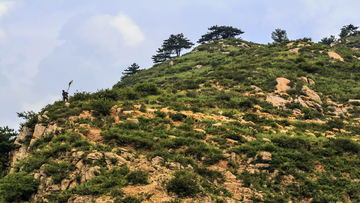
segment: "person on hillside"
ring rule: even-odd
[[[68,92],[65,92],[63,89],[62,91],[63,101],[68,101]]]

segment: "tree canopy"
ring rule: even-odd
[[[331,37],[325,37],[321,39],[320,43],[324,44],[329,45],[334,42],[336,41],[336,40],[335,36],[331,35],[329,36]]]
[[[15,149],[14,141],[16,134],[13,129],[11,129],[6,126],[7,127],[0,127],[0,174],[6,168],[9,161],[9,157],[8,156],[9,152]]]
[[[209,42],[215,40],[219,40],[237,36],[238,35],[245,33],[239,29],[235,28],[231,26],[218,26],[216,25],[209,28],[207,29],[211,31],[212,32],[208,32],[208,33],[201,36],[197,43],[201,43],[201,44]]]
[[[121,80],[125,79],[125,78],[135,74],[140,71],[141,71],[140,66],[138,64],[134,63],[126,69],[125,69],[123,73],[122,71],[123,77],[122,75]]]
[[[271,37],[274,41],[276,43],[280,43],[288,41],[288,39],[286,31],[279,28],[277,29],[276,30],[272,32]]]
[[[357,33],[357,29],[360,27],[357,27],[351,24],[347,25],[346,25],[341,28],[341,33],[340,31],[339,37],[342,38],[347,36],[351,34],[355,34]]]
[[[169,38],[165,40],[164,40],[163,44],[161,48],[158,48],[157,52],[158,54],[152,56],[154,63],[158,63],[163,62],[169,59],[175,58],[180,56],[182,50],[191,48],[194,44],[188,39],[184,37],[183,33],[175,35],[171,34]]]

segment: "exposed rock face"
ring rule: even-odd
[[[40,137],[44,134],[46,127],[41,124],[36,124],[35,127],[31,142],[30,143],[31,146],[35,141],[36,140],[40,138],[42,138]]]
[[[17,149],[10,152],[10,166],[14,166],[18,161],[19,160],[25,158],[28,154],[27,150],[27,146],[22,144],[24,142],[31,137],[33,133],[31,129],[25,126],[24,126],[15,141],[14,144],[19,146],[21,147]],[[10,171],[13,172],[13,171],[14,170]]]
[[[286,104],[286,100],[285,99],[275,95],[269,95],[271,94],[267,95],[266,100],[266,101],[272,103],[273,105],[274,106],[278,106],[276,107],[283,106]]]
[[[299,96],[298,98],[293,101],[298,102],[299,102],[301,106],[309,108],[303,99]]]
[[[285,91],[291,88],[291,87],[287,85],[287,84],[291,81],[285,78],[279,77],[281,78],[277,78],[276,81],[279,83],[276,86],[277,90],[280,91]]]
[[[322,102],[318,94],[317,94],[312,90],[308,87],[307,86],[303,86],[301,91],[313,100],[320,104],[322,104]]]
[[[329,57],[332,58],[337,59],[341,61],[345,61],[344,60],[340,55],[335,52],[331,51],[333,52],[328,52]]]
[[[48,127],[41,125],[43,124],[36,124],[32,138],[30,142],[30,145],[32,145],[35,141],[43,136],[45,136],[56,131],[57,130],[61,130],[61,128],[57,127],[57,124],[46,126]]]
[[[26,127],[25,125],[21,130],[21,131],[15,141],[14,144],[18,145],[22,145],[23,142],[27,139],[32,136],[33,132],[32,132],[31,128]]]

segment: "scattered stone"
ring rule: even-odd
[[[236,154],[237,153],[233,152],[231,154],[230,160],[234,162],[236,162]]]
[[[156,166],[161,164],[164,160],[162,157],[158,156],[157,156],[153,158],[151,162],[152,165]]]
[[[303,77],[299,77],[298,79],[304,81],[302,82],[308,83],[308,79],[306,77],[302,76]]]
[[[59,191],[60,189],[58,185],[53,185],[49,186],[46,190],[46,191],[53,192]]]
[[[93,200],[94,200],[92,196],[88,195],[83,196],[77,195],[75,195],[73,196],[68,199],[68,203],[86,203],[93,202]]]
[[[65,107],[69,107],[70,105],[69,101],[68,103],[67,101],[65,104]]]
[[[86,181],[90,180],[95,177],[95,171],[98,172],[100,171],[100,167],[99,166],[95,166],[90,168],[89,169],[85,174],[85,177]]]
[[[169,66],[173,66],[174,64],[174,62],[172,61],[170,61]]]
[[[298,53],[298,52],[300,48],[296,48],[288,50],[292,53]]]
[[[139,120],[135,118],[127,118],[127,121],[129,121],[137,124],[138,122],[139,124]]]
[[[169,165],[169,169],[176,170],[183,169],[184,168],[180,163],[176,162],[171,162]]]
[[[80,171],[84,165],[82,161],[81,160],[75,165],[76,167],[76,169],[77,167]]]
[[[189,164],[188,165],[185,169],[189,171],[193,171],[193,167]]]
[[[262,158],[262,160],[266,160],[271,161],[271,157],[272,157],[271,153],[264,151],[265,152],[261,152],[260,155]]]
[[[87,155],[87,159],[96,160],[100,159],[104,156],[103,155],[102,153],[95,152],[97,153],[90,153]]]
[[[311,85],[315,85],[315,81],[310,78],[308,78],[308,83]]]
[[[70,180],[68,179],[63,179],[61,182],[61,190],[63,191],[67,189],[68,188],[70,184]]]
[[[263,140],[267,142],[271,142],[271,140],[267,138],[263,138]]]
[[[193,68],[198,69],[202,67],[202,65],[197,65]]]

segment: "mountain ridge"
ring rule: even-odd
[[[20,147],[12,153],[10,174],[0,180],[1,194],[4,202],[28,201],[33,202],[223,202],[229,203],[238,202],[358,202],[360,192],[360,164],[357,159],[360,149],[359,139],[360,129],[360,91],[358,87],[360,76],[360,53],[356,48],[356,41],[349,40],[349,44],[330,46],[312,42],[307,38],[284,43],[263,45],[233,38],[200,45],[182,56],[156,65],[126,78],[109,89],[101,90],[95,93],[79,92],[70,97],[68,102],[59,101],[48,105],[39,112],[28,118],[15,142]],[[23,182],[22,186],[16,185],[16,181]]]

